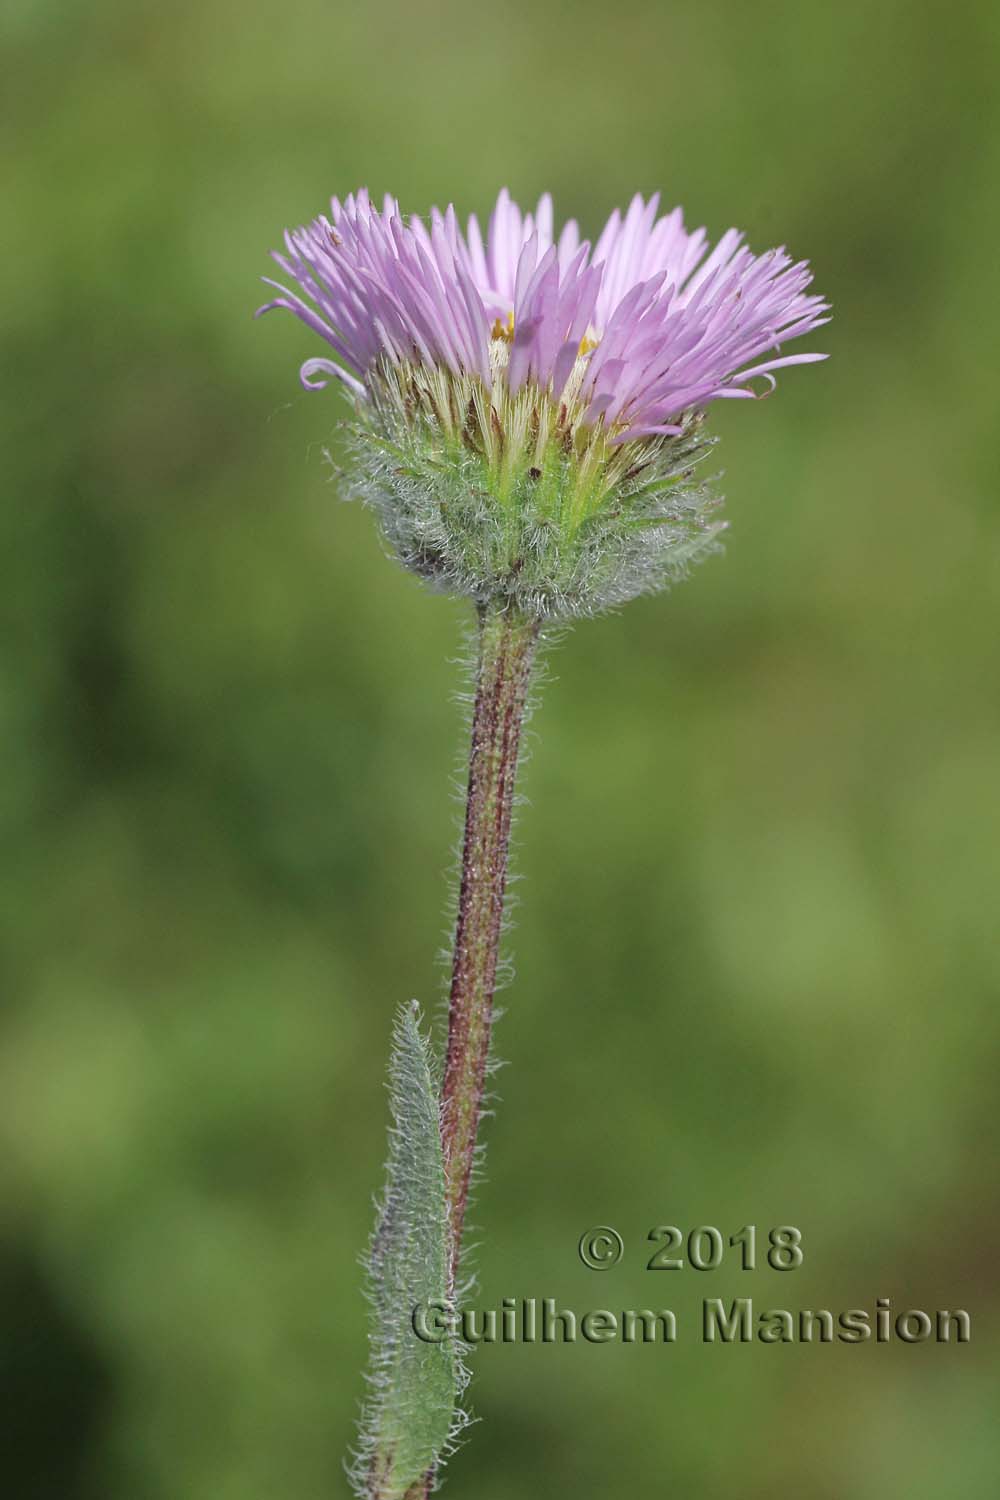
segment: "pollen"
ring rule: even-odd
[[[513,310],[510,311],[505,324],[499,317],[495,319],[491,329],[491,338],[496,339],[501,339],[509,343],[513,341],[515,323]]]
[[[591,334],[587,334],[581,339],[578,353],[580,357],[591,352],[598,347],[600,341],[598,337]]]

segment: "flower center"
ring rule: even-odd
[[[502,321],[499,317],[495,318],[491,328],[491,338],[495,340],[501,340],[506,343],[513,343],[515,328],[515,317],[512,309],[508,314],[506,322]],[[596,333],[589,331],[580,341],[578,355],[582,356],[588,354],[598,347],[600,340]]]
[[[498,316],[494,321],[491,330],[491,338],[500,339],[509,343],[513,342],[515,322],[513,310],[510,310],[505,324]]]

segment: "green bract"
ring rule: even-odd
[[[438,587],[468,596],[480,604],[507,601],[529,614],[550,618],[590,615],[682,578],[692,563],[716,549],[725,523],[715,517],[720,501],[694,471],[716,440],[704,433],[702,412],[689,413],[678,436],[650,436],[617,443],[602,419],[587,425],[576,393],[585,364],[582,356],[558,403],[531,381],[512,395],[501,377],[490,390],[480,377],[418,363],[398,364],[383,360],[369,376],[369,398],[357,401],[356,420],[348,425],[350,461],[345,478],[350,491],[375,509],[391,548],[406,567]],[[501,376],[508,352],[504,338],[490,342],[495,374]]]

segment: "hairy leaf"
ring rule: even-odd
[[[386,1184],[369,1258],[369,1294],[372,1306],[370,1397],[363,1416],[360,1448],[353,1470],[356,1490],[370,1500],[400,1500],[440,1459],[465,1420],[458,1401],[466,1380],[456,1339],[445,1325],[437,1342],[419,1338],[414,1329],[414,1309],[423,1309],[432,1332],[442,1328],[440,1313],[449,1308],[447,1289],[449,1248],[439,1114],[427,1044],[419,1029],[416,1003],[402,1009],[395,1026],[390,1067],[391,1122]]]

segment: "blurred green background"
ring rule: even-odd
[[[386,563],[367,514],[340,503],[321,456],[341,411],[336,396],[301,393],[296,368],[317,347],[293,318],[250,321],[279,233],[358,185],[484,214],[501,182],[530,202],[545,188],[592,233],[637,187],[685,204],[689,220],[809,256],[837,316],[810,345],[833,352],[825,367],[786,372],[773,402],[715,408],[731,525],[726,552],[675,593],[575,629],[551,655],[522,788],[515,982],[498,1035],[501,1098],[478,1202],[480,1301],[548,1294],[577,1309],[673,1306],[687,1332],[675,1347],[484,1348],[475,1360],[477,1426],[447,1476],[455,1497],[654,1495],[993,1497],[1000,1463],[995,1346],[998,766],[995,310],[1000,32],[995,5],[657,3],[337,4],[327,0],[185,0],[170,6],[16,0],[7,9],[3,114],[7,238],[3,394],[3,1039],[0,1074],[3,1474],[13,1500],[319,1500],[346,1492],[340,1465],[361,1393],[366,1323],[358,1268],[385,1149],[384,1061],[393,1007],[414,994],[439,1016],[447,882],[457,830],[467,612]],[[705,1348],[694,1334],[701,1297],[752,1295],[758,1305],[968,1307],[972,1345]],[[647,1274],[649,1227],[800,1225],[807,1255],[801,1272]],[[595,1222],[621,1230],[626,1260],[601,1277],[577,1261],[578,1235]]]

